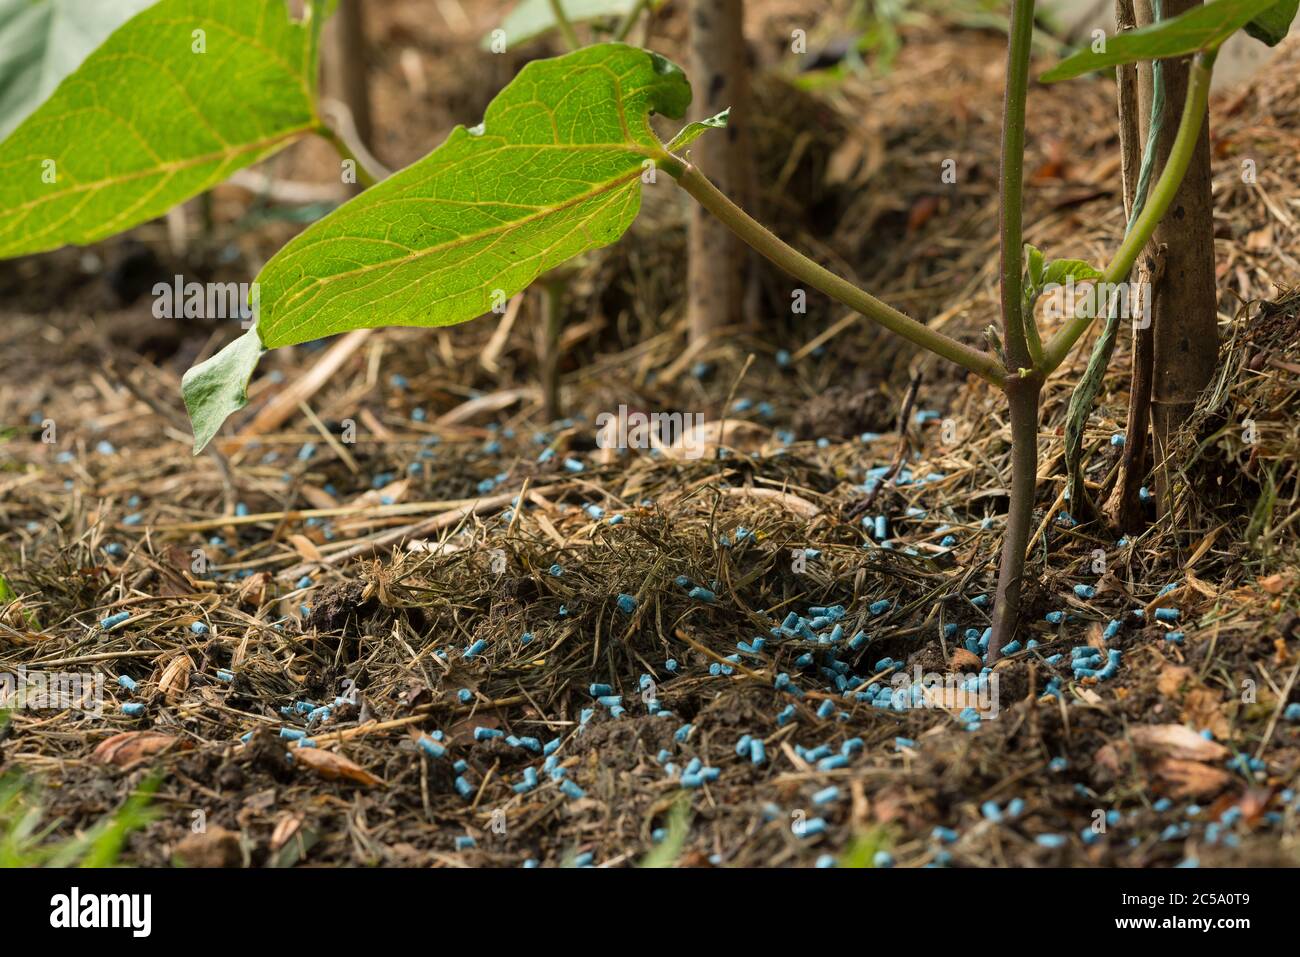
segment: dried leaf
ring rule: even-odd
[[[316,748],[301,747],[290,750],[296,762],[313,770],[328,780],[349,780],[367,786],[383,784],[382,780],[364,769],[349,759],[335,753]]]
[[[193,746],[192,742],[159,732],[149,731],[129,731],[114,735],[104,740],[92,751],[91,760],[100,763],[113,765],[125,769],[130,769],[175,746],[180,750],[190,750]]]
[[[1207,739],[1187,726],[1176,724],[1137,726],[1130,731],[1131,740],[1139,749],[1157,755],[1187,761],[1224,761],[1231,755],[1229,749],[1215,741]]]
[[[1218,793],[1232,781],[1232,775],[1223,769],[1196,761],[1173,758],[1164,758],[1155,766],[1156,773],[1169,787],[1170,796],[1177,798],[1202,798]]]
[[[175,702],[189,688],[189,678],[194,666],[188,655],[182,654],[172,658],[163,670],[158,683],[159,690],[166,698],[169,703]]]
[[[214,824],[201,833],[190,834],[176,845],[174,853],[186,866],[200,868],[230,868],[243,866],[243,855],[238,834]]]

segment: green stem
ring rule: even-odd
[[[1127,279],[1137,258],[1173,202],[1196,148],[1207,107],[1212,72],[1217,49],[1198,54],[1190,69],[1188,91],[1178,129],[1169,156],[1140,216],[1126,236],[1094,288],[1111,287]],[[1049,373],[1059,367],[1096,316],[1096,305],[1101,296],[1088,296],[1083,307],[1049,342],[1045,350],[1043,372]]]
[[[323,123],[314,131],[331,144],[342,159],[352,161],[356,170],[358,183],[365,189],[375,185],[380,180],[361,161],[338,133]]]
[[[831,272],[788,245],[738,207],[692,165],[674,158],[662,165],[691,196],[752,248],[782,269],[878,324],[924,348],[965,368],[1001,388],[1007,376],[999,363],[992,355],[974,349],[907,316]]]
[[[549,0],[551,9],[561,32],[570,51],[579,49],[581,45],[577,36],[576,32],[563,7],[561,0]]]
[[[1037,448],[1039,409],[1042,383],[1038,379],[1013,379],[1007,385],[1012,443],[1012,472],[1008,511],[992,619],[992,629],[986,663],[992,666],[1000,657],[1002,648],[1013,640],[1018,622],[1029,538],[1032,524],[1037,474]]]
[[[1000,227],[1001,303],[1004,343],[1010,371],[1034,366],[1025,325],[1034,321],[1032,313],[1026,311],[1022,287],[1023,269],[1022,209],[1023,205],[1023,171],[1029,65],[1033,34],[1034,0],[1013,0],[1007,67],[1002,137],[1000,200],[1001,223]]]
[[[636,6],[630,9],[618,26],[613,36],[613,42],[624,42],[627,38],[638,21],[649,6],[651,0],[637,0]]]

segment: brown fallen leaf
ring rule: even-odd
[[[1229,749],[1215,741],[1204,738],[1197,732],[1188,727],[1178,724],[1137,726],[1131,729],[1130,736],[1135,746],[1154,755],[1189,761],[1224,761],[1231,755]]]
[[[158,682],[158,689],[166,698],[169,703],[173,703],[180,698],[189,687],[190,674],[194,667],[192,659],[188,655],[180,654],[171,659],[163,670]]]
[[[198,868],[229,868],[242,866],[243,856],[238,834],[216,825],[207,827],[205,831],[187,836],[176,845],[174,853],[186,866]]]
[[[104,740],[92,751],[91,760],[125,769],[129,769],[175,746],[179,750],[193,749],[193,742],[160,732],[148,731],[129,731],[114,735]]]
[[[1220,693],[1207,687],[1199,687],[1188,691],[1184,701],[1184,708],[1180,718],[1185,722],[1196,727],[1209,729],[1217,739],[1227,737],[1231,732],[1231,724]]]
[[[1259,585],[1268,593],[1272,595],[1279,595],[1286,591],[1291,582],[1291,578],[1290,574],[1284,573],[1275,574],[1259,579]]]
[[[304,819],[299,815],[286,812],[279,817],[273,831],[269,844],[271,851],[278,851],[291,838],[298,832],[302,825]]]
[[[1218,793],[1232,781],[1232,775],[1223,769],[1196,761],[1173,758],[1163,758],[1155,767],[1156,774],[1168,786],[1170,796],[1178,799],[1189,798],[1203,798]]]
[[[1162,669],[1157,680],[1157,688],[1161,695],[1170,698],[1180,698],[1184,686],[1193,681],[1193,674],[1190,668],[1172,664],[1166,664]]]
[[[300,747],[290,750],[295,762],[314,770],[324,778],[332,780],[348,780],[367,786],[382,785],[384,782],[349,759],[338,754],[320,749],[307,747]]]

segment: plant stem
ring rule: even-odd
[[[575,30],[564,9],[561,0],[549,0],[551,9],[561,32],[570,51],[579,49],[580,43]]]
[[[1190,69],[1189,86],[1179,126],[1169,156],[1141,214],[1125,238],[1094,288],[1109,287],[1126,280],[1138,255],[1145,246],[1175,198],[1197,145],[1202,121],[1206,109],[1216,49],[1199,53]],[[1081,313],[1076,315],[1050,340],[1045,350],[1043,370],[1045,374],[1057,369],[1095,318],[1097,301],[1105,297],[1094,295],[1086,298]]]
[[[1003,118],[1000,184],[1000,287],[1004,345],[1008,375],[1004,387],[1008,399],[1012,436],[1012,474],[1006,526],[993,614],[993,626],[986,658],[990,665],[999,659],[1002,647],[1013,639],[1019,616],[1021,591],[1036,488],[1038,415],[1042,377],[1017,375],[1017,370],[1035,368],[1043,353],[1036,326],[1029,332],[1034,319],[1023,294],[1023,169],[1029,66],[1033,33],[1034,0],[1013,0],[1007,62]]]
[[[613,42],[624,42],[649,6],[650,0],[637,0],[636,5],[630,9],[618,26],[613,36]]]
[[[692,165],[674,159],[663,164],[681,187],[753,249],[787,272],[869,319],[916,344],[973,372],[993,384],[1003,388],[1006,376],[999,362],[991,355],[974,349],[907,316],[831,272],[788,245],[734,204]]]
[[[1034,378],[1020,379],[1012,377],[1006,385],[1012,437],[1012,474],[1009,505],[994,606],[992,631],[986,662],[991,665],[1000,657],[1002,648],[1013,640],[1018,620],[1027,549],[1032,521],[1037,475],[1037,442],[1041,381]]]
[[[559,351],[563,313],[563,305],[567,281],[560,279],[548,278],[541,281],[543,322],[540,373],[545,418],[552,422],[559,420],[562,414],[559,378]]]
[[[1013,0],[1003,117],[1000,187],[1000,223],[1001,303],[1004,343],[1009,371],[1034,366],[1025,325],[1034,321],[1032,314],[1026,312],[1022,288],[1023,264],[1022,218],[1023,196],[1023,168],[1029,64],[1033,32],[1034,0]]]
[[[330,143],[342,159],[352,161],[356,171],[358,183],[365,189],[375,185],[380,179],[363,164],[352,149],[338,133],[322,122],[315,132]]]

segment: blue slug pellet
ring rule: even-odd
[[[1155,611],[1154,617],[1156,621],[1170,623],[1178,621],[1180,616],[1180,610],[1176,608],[1160,608]]]
[[[1073,589],[1076,596],[1082,599],[1087,600],[1094,598],[1096,594],[1096,587],[1085,584],[1076,584]]]
[[[818,791],[812,795],[812,803],[819,805],[826,804],[836,800],[840,797],[841,792],[839,787],[832,785]]]
[[[504,737],[504,732],[499,730],[482,726],[478,726],[474,729],[473,736],[475,741],[480,742]]]
[[[463,799],[468,800],[474,796],[475,790],[473,786],[462,776],[457,776],[454,781],[455,790],[460,794]]]
[[[826,821],[822,818],[819,817],[805,820],[798,832],[798,836],[805,838],[811,837],[823,834],[826,830],[827,826]]]
[[[118,679],[118,685],[129,692],[133,692],[137,690],[137,684],[133,679],[126,675],[120,675]]]
[[[572,799],[580,799],[585,797],[586,793],[583,789],[570,779],[565,778],[560,785],[560,790],[568,797]]]
[[[111,629],[119,624],[129,619],[131,613],[123,611],[101,619],[99,623],[100,627],[106,630]]]
[[[422,735],[417,742],[417,746],[432,758],[440,758],[444,756],[446,752],[445,748],[428,736]]]
[[[1059,834],[1046,833],[1035,836],[1035,843],[1040,846],[1046,848],[1058,848],[1064,846],[1068,840],[1066,836]]]
[[[637,609],[637,601],[635,597],[629,594],[623,593],[618,596],[617,600],[617,604],[620,610],[624,613],[630,615]]]
[[[481,654],[487,646],[487,641],[484,639],[478,639],[465,649],[463,654],[463,658],[467,659]]]
[[[190,626],[190,631],[196,635],[202,635],[207,633],[209,629],[206,623],[199,621],[195,621]]]
[[[145,704],[138,702],[129,702],[121,705],[121,712],[125,715],[131,717],[137,717],[145,713]]]

